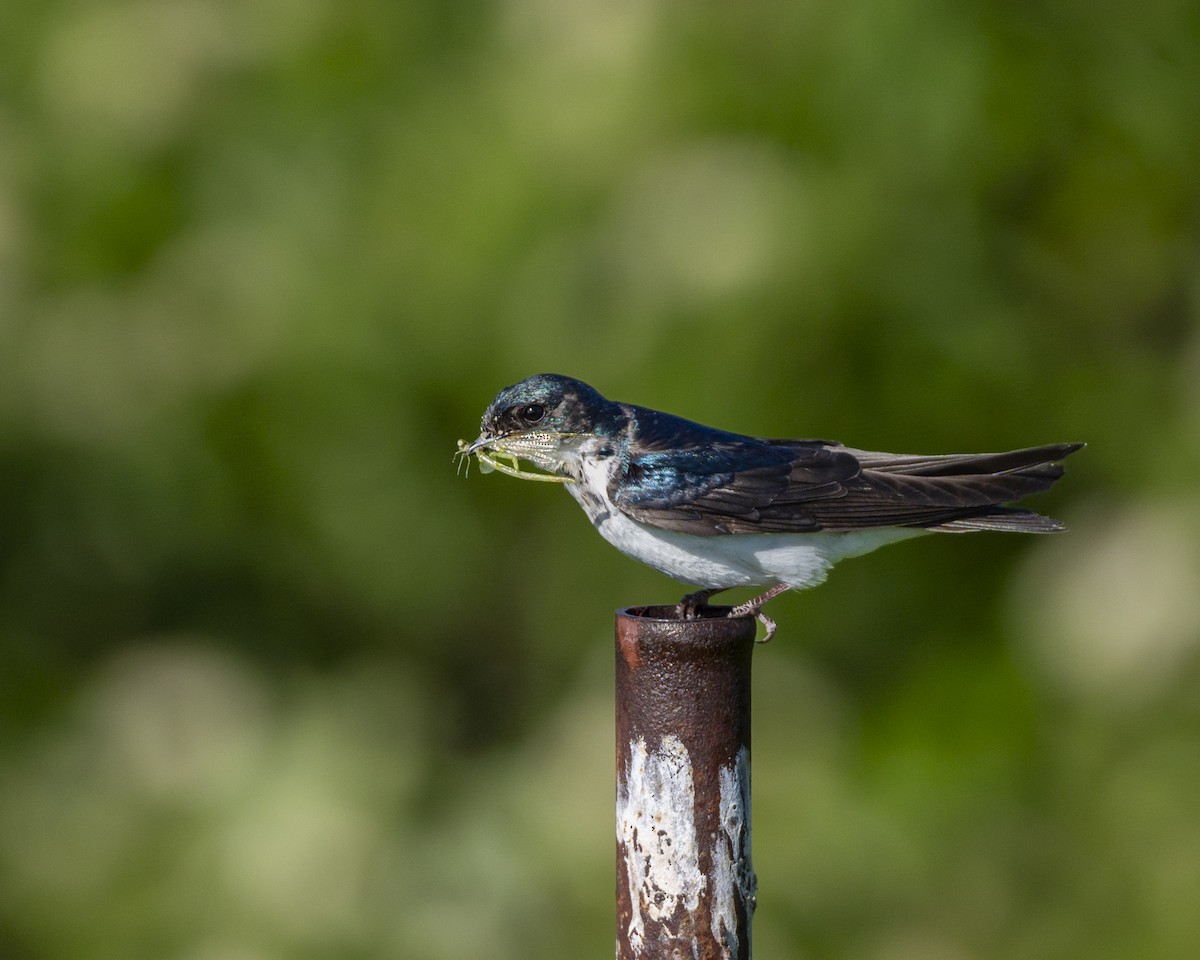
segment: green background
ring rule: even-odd
[[[612,610],[678,598],[682,588],[604,545],[562,490],[496,475],[456,477],[451,455],[499,388],[540,370],[577,375],[607,394],[748,433],[832,437],[860,447],[935,453],[1086,439],[1064,482],[1035,505],[1071,525],[1061,538],[929,537],[844,564],[822,588],[773,602],[779,636],[756,654],[754,797],[758,957],[899,960],[1193,958],[1200,938],[1200,16],[1195,3],[889,0],[722,3],[661,0],[105,0],[0,6],[0,955],[6,960],[238,960],[382,958],[525,960],[611,956],[613,936]]]

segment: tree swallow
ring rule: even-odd
[[[929,532],[1005,531],[1048,534],[1065,529],[1058,521],[1006,504],[1050,487],[1064,473],[1060,461],[1084,444],[1062,443],[998,453],[922,456],[866,451],[816,439],[769,439],[728,432],[645,407],[608,400],[589,385],[564,375],[538,374],[502,390],[483,414],[481,435],[471,444],[459,441],[459,455],[477,457],[483,470],[497,469],[522,478],[562,482],[603,537],[621,551],[663,573],[701,589],[680,600],[679,616],[694,617],[713,594],[734,587],[771,585],[764,593],[730,609],[729,616],[756,615],[772,638],[776,624],[760,608],[785,590],[811,587],[823,581],[834,562]],[[520,468],[523,459],[545,473]]]

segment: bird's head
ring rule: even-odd
[[[572,378],[555,374],[537,374],[502,390],[483,414],[480,437],[468,445],[460,444],[460,453],[480,455],[481,464],[502,469],[493,459],[497,456],[524,459],[561,479],[567,479],[567,466],[578,460],[580,450],[590,439],[610,434],[615,428],[618,407],[587,384]],[[507,471],[527,478],[543,476],[516,470]]]

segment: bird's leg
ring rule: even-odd
[[[733,607],[727,617],[734,618],[753,615],[762,623],[767,632],[761,643],[770,642],[775,633],[777,625],[774,620],[766,616],[761,609],[763,605],[775,597],[790,589],[790,585],[783,583],[777,583],[760,595]]]
[[[698,617],[699,608],[706,605],[711,597],[716,593],[721,592],[721,588],[712,588],[698,591],[684,596],[676,606],[676,614],[679,619],[692,620]]]

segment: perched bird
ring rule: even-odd
[[[818,585],[836,561],[929,532],[1003,531],[1050,534],[1064,529],[1058,521],[1006,504],[1050,487],[1063,474],[1062,460],[1084,444],[1061,443],[1000,453],[921,456],[864,451],[816,439],[767,439],[728,432],[645,407],[608,400],[589,385],[564,375],[538,374],[502,390],[483,414],[481,435],[472,443],[459,442],[459,455],[477,457],[483,470],[497,469],[522,478],[563,482],[602,536],[621,551],[678,580],[702,588],[679,601],[679,616],[695,617],[713,594],[734,587],[771,585],[760,595],[731,609],[729,616],[756,615],[771,638],[776,624],[762,613],[761,606],[781,592]],[[524,460],[546,473],[521,469],[517,460]]]

